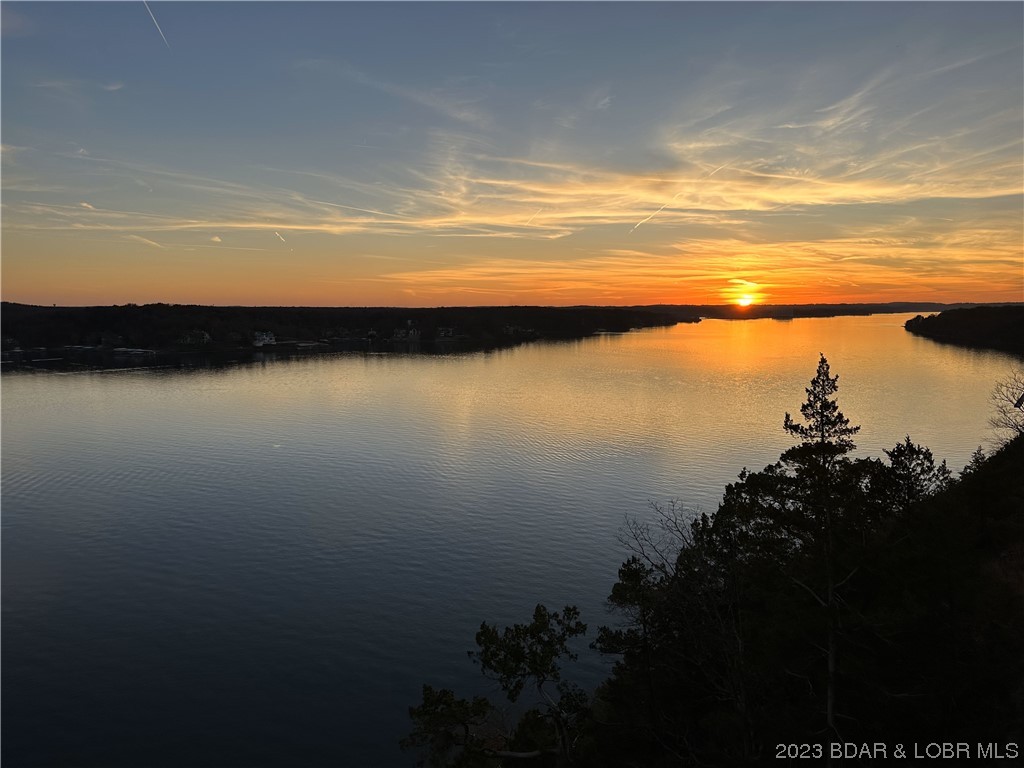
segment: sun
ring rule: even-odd
[[[754,299],[751,295],[745,294],[740,297],[737,301],[738,306],[746,307],[754,303]]]

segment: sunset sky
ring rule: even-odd
[[[1020,3],[303,3],[153,2],[2,3],[2,299],[39,304],[188,303],[262,305],[406,305],[727,303],[748,296],[758,302],[1024,301],[1024,6]]]

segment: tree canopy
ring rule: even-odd
[[[620,622],[599,629],[591,647],[616,659],[611,675],[590,697],[563,680],[562,662],[574,659],[567,641],[587,631],[574,607],[555,614],[538,605],[531,623],[504,629],[482,624],[473,656],[514,702],[528,685],[537,690],[539,704],[502,732],[486,722],[490,704],[424,688],[424,703],[409,710],[416,728],[404,746],[418,748],[429,765],[506,765],[511,758],[547,765],[628,766],[729,765],[771,756],[778,742],[883,741],[895,733],[904,739],[1014,741],[1024,736],[1024,666],[1018,644],[1024,632],[1024,500],[1024,436],[990,458],[978,451],[959,479],[908,436],[879,458],[851,459],[856,431],[837,405],[838,381],[823,354],[800,409],[803,422],[786,413],[782,427],[799,441],[761,471],[744,470],[726,490],[715,514],[692,514],[679,504],[654,508],[653,521],[628,521],[623,538],[629,552],[608,599]]]

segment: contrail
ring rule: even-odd
[[[527,221],[526,226],[529,226],[536,217],[543,209],[544,208],[539,208],[537,212],[531,216],[529,220]]]
[[[712,176],[720,170],[727,167],[729,164],[727,163],[720,166],[715,169],[710,173],[708,175],[706,178],[710,178]]]
[[[678,192],[667,202],[656,211],[647,217],[636,224],[629,232],[635,231],[640,225],[649,221],[655,216],[663,210],[675,200],[682,193]]]
[[[317,200],[310,198],[311,202],[338,208],[363,212],[384,216],[399,218],[409,218],[406,216],[384,212],[372,209],[368,209]]]
[[[673,198],[656,211],[635,225],[629,232],[635,231],[640,225],[649,221],[674,201],[682,192],[674,194]],[[719,171],[727,167],[730,163],[726,163],[716,168],[705,177],[705,180],[709,178]]]
[[[166,46],[170,50],[171,48],[155,17],[148,4],[147,0],[142,0],[151,18]]]
[[[164,249],[165,247],[164,245],[149,239],[140,236],[138,235],[131,234],[123,236],[128,239],[129,239],[146,244],[153,247]]]
[[[282,242],[286,242],[286,241],[276,230],[274,233]]]

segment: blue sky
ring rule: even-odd
[[[1024,300],[1022,201],[1024,114],[1024,6],[1018,3],[398,3],[150,2],[159,30],[142,2],[6,3],[2,3],[3,298],[36,303],[97,304],[135,302],[338,305],[723,303],[747,295],[758,301]]]

